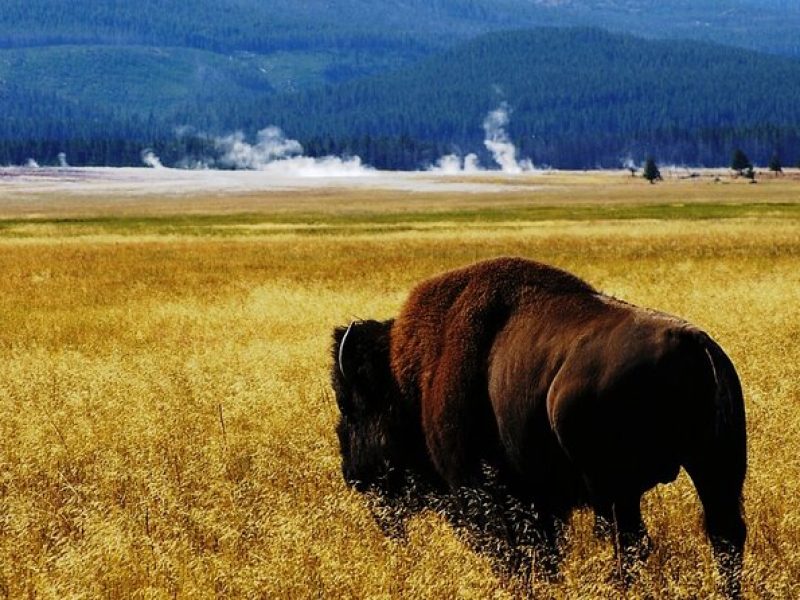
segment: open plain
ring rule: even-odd
[[[117,176],[76,171],[49,176],[5,171],[0,183],[0,596],[48,598],[130,597],[341,598],[511,598],[516,589],[495,577],[487,560],[471,552],[437,514],[426,513],[411,521],[407,540],[385,539],[373,522],[362,497],[344,487],[334,431],[337,412],[329,386],[331,330],[355,317],[385,318],[395,314],[411,286],[432,274],[492,255],[522,255],[570,270],[611,295],[685,317],[714,335],[740,371],[746,400],[750,451],[744,504],[749,527],[744,585],[748,598],[800,598],[800,178],[796,172],[750,185],[725,173],[670,173],[656,186],[624,173],[545,173],[513,177],[376,176],[357,181],[267,184],[249,175],[141,175],[143,169]],[[536,598],[695,598],[715,595],[714,567],[693,488],[684,473],[675,484],[657,487],[644,499],[644,518],[657,545],[635,585],[625,592],[614,583],[612,547],[593,538],[590,513],[578,512],[569,529],[567,555],[559,582],[533,584]]]

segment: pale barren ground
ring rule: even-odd
[[[674,180],[655,186],[609,174],[559,175],[532,189],[469,193],[334,188],[204,195],[117,197],[113,191],[33,190],[0,181],[0,419],[0,596],[55,598],[113,597],[392,598],[509,597],[512,591],[494,576],[487,561],[469,551],[435,513],[414,519],[407,542],[386,540],[374,525],[361,497],[344,488],[333,430],[337,412],[328,386],[330,332],[353,316],[383,318],[394,314],[413,283],[442,270],[501,253],[527,256],[572,270],[603,290],[630,301],[679,314],[710,331],[734,359],[743,381],[749,419],[750,463],[745,502],[749,528],[744,589],[753,598],[800,598],[800,183],[787,177],[749,186],[738,181]],[[644,498],[644,515],[657,546],[628,598],[694,598],[714,595],[714,569],[700,523],[700,507],[685,474],[674,485],[659,487]],[[589,513],[580,512],[572,523],[562,582],[535,585],[537,598],[624,597],[609,577],[613,567],[611,547],[592,539]]]

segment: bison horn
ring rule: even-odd
[[[352,329],[355,324],[354,320],[349,326],[346,331],[341,341],[339,346],[338,359],[338,363],[339,369],[341,373],[345,380],[347,379],[344,369],[343,362],[343,355],[344,351],[345,343]]]

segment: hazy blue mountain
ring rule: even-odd
[[[647,37],[684,38],[715,41],[782,54],[800,55],[800,3],[776,0],[302,0],[136,0],[3,0],[0,10],[0,49],[24,48],[36,70],[4,72],[5,82],[18,83],[31,90],[59,89],[96,77],[99,48],[111,46],[122,49],[104,60],[102,80],[86,88],[86,102],[102,102],[102,86],[107,86],[111,97],[133,77],[148,85],[154,98],[164,89],[164,99],[176,100],[176,91],[169,79],[182,79],[183,99],[191,102],[195,89],[187,72],[187,53],[164,51],[158,60],[163,64],[148,76],[142,66],[147,47],[193,49],[192,62],[224,81],[232,81],[232,93],[291,91],[388,71],[486,32],[540,26],[591,25]],[[63,64],[65,57],[51,48],[68,47],[72,74],[65,78]],[[0,51],[0,67],[20,56]],[[130,101],[129,110],[147,110],[147,106]],[[230,73],[225,75],[225,60],[230,61]],[[83,54],[74,48],[92,49]],[[79,95],[82,86],[71,92]]]
[[[156,0],[70,0],[4,0],[0,18],[0,46],[71,44],[176,45],[222,51],[246,50],[253,51],[332,49],[403,49],[412,46],[440,46],[458,38],[492,30],[547,25],[594,25],[656,37],[686,37],[719,41],[787,53],[797,53],[800,49],[797,39],[800,9],[797,2],[786,0],[330,0]]]
[[[800,5],[790,0],[365,0],[196,0],[189,2],[182,0],[70,0],[4,0],[0,18],[0,46],[23,46],[71,43],[142,45],[176,45],[223,51],[244,50],[257,51],[362,48],[417,45],[436,46],[493,29],[521,28],[542,25],[595,25],[656,37],[686,37],[719,41],[787,53],[798,53],[797,27],[800,22]]]

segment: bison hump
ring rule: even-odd
[[[392,368],[402,391],[419,399],[431,385],[435,373],[439,368],[462,369],[461,365],[441,364],[442,357],[449,354],[445,351],[449,345],[467,346],[472,353],[467,363],[473,365],[487,358],[492,338],[501,330],[505,322],[521,305],[565,294],[595,294],[596,290],[583,280],[565,271],[532,260],[515,257],[501,257],[480,262],[436,276],[421,283],[413,289],[394,324],[391,343]]]

